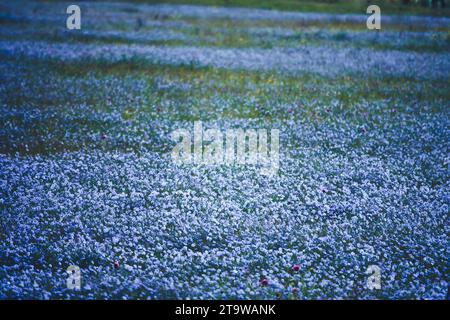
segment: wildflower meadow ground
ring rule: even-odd
[[[81,30],[67,30],[67,2],[0,1],[0,299],[427,299],[448,299],[449,256],[450,68],[450,17],[382,16],[382,30],[367,30],[365,11],[358,14],[307,13],[256,9],[128,2],[81,2]],[[279,129],[279,167],[276,175],[263,175],[256,166],[175,164],[170,154],[176,144],[170,133],[179,129],[193,130],[194,121],[202,121],[203,129]],[[67,268],[72,265],[80,267],[81,290],[67,287]],[[369,289],[367,269],[372,265],[379,267],[381,289]]]

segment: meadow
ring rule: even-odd
[[[450,114],[450,18],[424,15],[382,15],[382,30],[367,30],[365,11],[345,13],[285,11],[250,8],[128,2],[81,2],[82,30],[66,30],[66,2],[0,2],[0,299],[76,299],[446,299],[448,294]],[[180,128],[190,128],[199,119],[205,128],[280,129],[280,167],[276,176],[265,176],[252,166],[175,165],[170,154],[175,144],[170,133]],[[81,268],[82,288],[77,292],[66,287],[67,267],[74,264]],[[372,264],[381,267],[381,290],[368,290],[366,269]]]

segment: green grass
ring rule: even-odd
[[[216,6],[231,6],[268,9],[272,9],[290,11],[315,12],[338,13],[361,13],[365,14],[368,4],[368,0],[320,0],[316,1],[306,0],[165,0],[161,1],[155,0],[135,0],[135,2],[150,3],[190,4]],[[450,8],[441,9],[425,8],[417,4],[403,5],[399,1],[379,0],[377,1],[370,1],[370,3],[379,5],[382,9],[382,13],[391,14],[406,14],[423,15],[446,16],[450,16]]]

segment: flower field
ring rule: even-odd
[[[294,12],[256,9],[163,4],[81,2],[81,30],[66,29],[68,3],[62,2],[0,2],[0,299],[409,299],[448,299],[449,256],[450,70],[450,17],[382,16],[382,31],[366,29],[367,15]],[[176,165],[171,159],[172,131],[183,127],[189,129],[200,119],[205,128],[280,129],[280,166],[277,176],[264,176],[253,166]],[[68,266],[80,266],[82,290],[70,290],[66,285]],[[368,290],[366,269],[371,265],[380,266],[381,290]]]

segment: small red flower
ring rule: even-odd
[[[299,271],[301,267],[299,266],[301,265],[296,264],[294,266],[293,264],[292,270],[295,271]]]
[[[291,294],[297,295],[298,291],[298,289],[297,288],[293,288],[291,292],[293,293]]]
[[[118,261],[114,261],[114,268],[117,269],[118,269],[120,265]]]
[[[260,285],[262,286],[266,286],[270,283],[269,282],[267,278],[262,278],[260,281]]]

